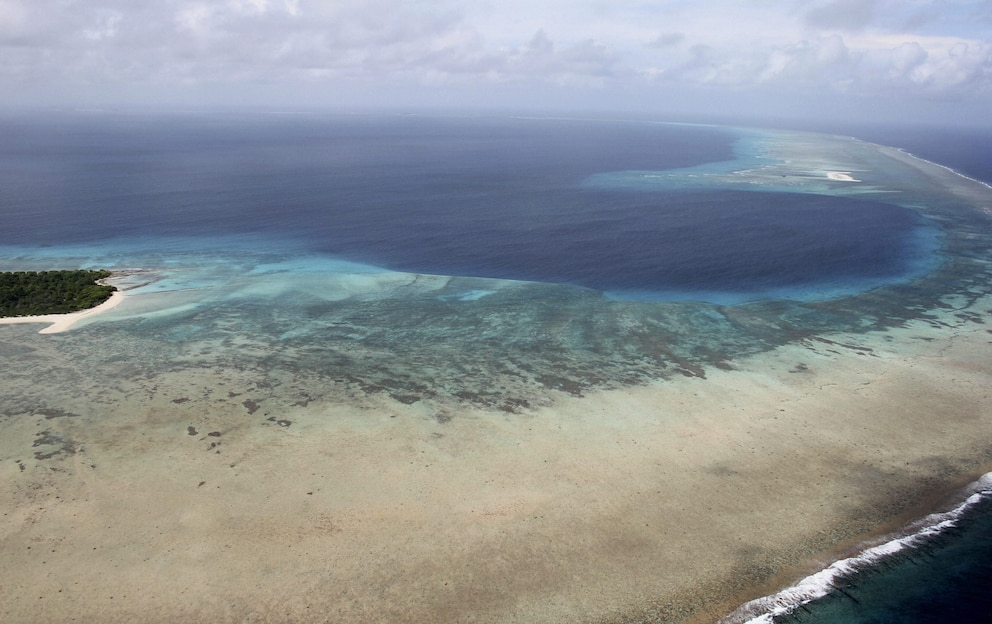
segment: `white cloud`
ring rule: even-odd
[[[97,41],[115,36],[123,16],[120,12],[111,10],[102,10],[98,12],[97,23],[93,28],[84,28],[83,33],[86,38],[92,41]]]
[[[150,88],[166,93],[171,86],[203,89],[282,85],[286,93],[300,86],[324,91],[331,105],[338,85],[347,84],[395,90],[414,85],[455,85],[484,94],[494,84],[528,87],[563,85],[603,93],[627,89],[733,88],[737,90],[774,88],[783,93],[877,97],[891,92],[903,97],[989,98],[992,91],[992,10],[989,3],[963,0],[635,0],[248,0],[1,0],[0,5],[0,88],[5,92],[32,92],[40,99],[71,93],[73,88],[138,93]]]

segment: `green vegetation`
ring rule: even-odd
[[[0,317],[9,317],[30,315],[67,313],[91,308],[107,300],[116,289],[114,286],[96,284],[97,280],[105,279],[112,274],[107,270],[59,270],[57,271],[39,271],[0,272]]]

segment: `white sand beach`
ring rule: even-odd
[[[46,323],[50,325],[42,329],[37,333],[46,334],[66,332],[83,319],[109,311],[122,303],[126,296],[121,290],[115,290],[106,301],[92,308],[75,312],[62,314],[32,315],[28,316],[0,318],[0,325],[11,324],[38,323]]]
[[[861,180],[856,179],[852,176],[850,172],[831,171],[827,173],[827,177],[832,180],[837,181],[856,182],[860,182]]]

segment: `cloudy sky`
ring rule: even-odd
[[[992,106],[992,0],[0,0],[0,106],[181,106],[250,105],[298,108],[469,106],[608,110],[726,115],[764,111],[772,115],[854,116],[984,123]]]

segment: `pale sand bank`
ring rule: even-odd
[[[104,390],[117,407],[100,409],[98,417],[28,417],[7,422],[0,458],[0,620],[12,622],[533,622],[714,621],[742,602],[788,583],[869,534],[890,530],[949,490],[990,469],[992,350],[986,330],[976,323],[950,332],[921,322],[883,335],[843,337],[790,346],[741,362],[738,370],[573,398],[561,395],[552,406],[518,415],[464,409],[444,424],[424,417],[422,405],[405,406],[374,395],[346,402],[274,400],[252,391],[256,380],[237,369],[184,369],[130,382],[115,381]],[[52,460],[32,460],[32,452],[56,447],[59,439],[74,450]],[[34,357],[58,357],[52,342],[34,342]],[[49,442],[38,447],[38,430],[48,431]]]
[[[827,173],[827,177],[832,180],[839,181],[856,182],[860,182],[861,180],[856,179],[848,172],[831,171]]]

